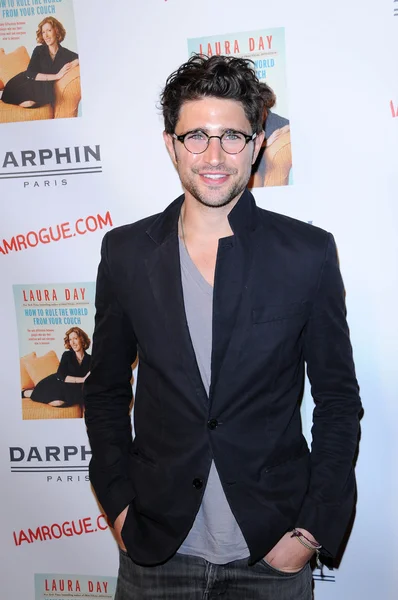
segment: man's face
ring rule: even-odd
[[[173,139],[171,135],[164,133],[165,142],[171,157],[177,169],[185,193],[204,205],[211,207],[219,207],[227,205],[234,200],[238,200],[245,188],[250,178],[252,165],[255,161],[263,140],[263,134],[259,134],[254,141],[250,141],[239,154],[228,154],[222,149],[219,138],[212,138],[206,151],[200,154],[191,154],[180,141]],[[232,130],[239,131],[249,135],[254,134],[241,103],[235,100],[207,97],[202,99],[186,102],[182,105],[175,131],[178,136],[191,131],[200,130],[210,136],[214,135],[221,136],[225,131]]]

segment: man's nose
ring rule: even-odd
[[[209,139],[208,147],[205,154],[205,158],[208,163],[215,165],[220,164],[224,159],[224,152],[222,148],[220,138],[214,136]]]

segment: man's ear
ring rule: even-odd
[[[254,164],[256,160],[263,143],[265,136],[265,131],[260,131],[262,132],[258,133],[254,141],[254,148],[252,160],[252,164]]]
[[[165,131],[163,131],[163,138],[168,152],[172,161],[175,166],[177,165],[177,161],[174,143],[174,139],[171,134],[170,134]]]

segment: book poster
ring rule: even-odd
[[[73,5],[73,0],[0,0],[0,124],[14,122],[77,117],[81,112],[80,70]]]
[[[89,375],[91,357],[90,350],[94,327],[95,305],[95,282],[31,285],[13,285],[18,332],[20,372],[20,395],[22,406],[22,416],[23,420],[65,418],[79,418],[83,416],[83,387],[85,379]]]
[[[113,600],[115,594],[117,577],[104,577],[80,575],[52,574],[35,574],[35,600],[71,600],[75,599],[84,600]]]
[[[286,76],[285,28],[267,28],[262,30],[226,34],[188,39],[188,47],[189,55],[196,53],[207,56],[220,55],[225,55],[251,59],[254,63],[254,68],[260,81],[264,82],[273,90],[276,100],[275,105],[270,109],[265,117],[264,127],[265,131],[265,142],[254,167],[249,187],[282,186],[293,183],[292,166],[292,158]]]

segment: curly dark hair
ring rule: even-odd
[[[66,35],[66,31],[62,24],[56,18],[52,17],[46,17],[39,23],[38,28],[36,32],[36,37],[38,44],[44,44],[44,38],[43,40],[42,30],[43,26],[47,23],[51,25],[55,30],[58,44],[64,40]]]
[[[209,57],[194,53],[188,60],[169,76],[160,98],[166,133],[174,133],[179,116],[180,108],[184,102],[200,99],[204,97],[215,97],[235,100],[241,102],[247,118],[251,125],[253,132],[260,133],[266,115],[265,111],[273,106],[276,101],[275,94],[269,86],[258,80],[254,70],[254,62],[248,59],[219,55]]]
[[[67,350],[71,350],[71,346],[69,341],[69,337],[71,333],[76,333],[78,337],[79,337],[84,351],[88,349],[91,343],[91,341],[87,334],[80,328],[78,327],[71,327],[66,333],[64,339],[64,345]]]

